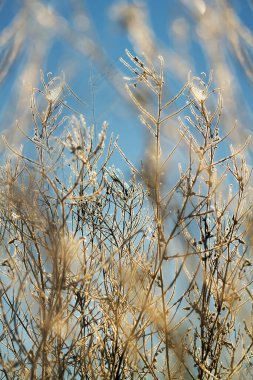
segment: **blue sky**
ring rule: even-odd
[[[119,57],[125,55],[124,49],[134,50],[127,33],[112,16],[112,8],[123,3],[118,0],[89,0],[85,2],[74,0],[33,1],[17,0],[9,1],[5,0],[2,5],[0,17],[0,25],[1,31],[25,9],[32,9],[31,4],[41,5],[56,12],[73,31],[78,34],[78,27],[75,21],[74,14],[83,12],[90,21],[90,25],[87,29],[87,36],[95,41],[107,59],[109,66],[104,68],[91,58],[90,54],[86,55],[79,51],[75,45],[76,41],[66,40],[63,33],[51,32],[43,20],[40,25],[34,17],[32,10],[29,15],[25,39],[18,56],[11,67],[8,76],[2,83],[0,97],[1,102],[2,130],[6,130],[12,122],[15,112],[9,112],[10,107],[15,107],[21,76],[31,51],[43,41],[48,38],[48,44],[46,52],[36,64],[38,81],[41,68],[44,73],[51,72],[56,76],[63,70],[66,74],[66,79],[78,96],[83,100],[85,104],[76,104],[76,108],[85,115],[89,124],[95,124],[98,132],[103,120],[107,120],[110,126],[109,132],[120,136],[119,144],[129,157],[138,165],[146,139],[143,126],[139,123],[136,111],[120,97],[119,92],[113,87],[108,74],[110,72],[122,71],[122,77],[128,73],[119,61]],[[214,9],[219,15],[219,2],[215,0],[193,0],[189,3],[185,0],[164,0],[156,1],[148,0],[144,2],[157,46],[157,51],[169,56],[166,62],[167,82],[170,94],[174,95],[187,79],[187,71],[191,71],[198,76],[202,72],[208,73],[213,68],[215,77],[215,69],[199,36],[197,25],[201,17],[208,19],[210,10]],[[251,108],[252,100],[252,85],[238,61],[234,58],[233,51],[226,39],[226,35],[217,38],[217,45],[224,56],[234,78],[243,107],[240,111],[239,119],[250,121],[247,130],[251,130],[250,123],[252,116]],[[239,1],[230,1],[232,8],[240,19],[252,33],[253,29],[251,2],[247,0]],[[187,69],[181,76],[175,74],[176,63],[171,64],[170,58],[175,53]],[[179,37],[172,33],[181,24],[186,31],[187,45]],[[198,10],[206,7],[206,12],[197,14]],[[119,81],[117,86],[122,86],[123,82]],[[135,1],[128,1],[129,6]],[[2,55],[6,51],[2,47]],[[16,120],[20,115],[15,115]]]

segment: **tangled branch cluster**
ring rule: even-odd
[[[179,93],[170,100],[166,99],[166,88],[162,56],[157,68],[126,51],[128,60],[121,60],[133,76],[128,78],[126,90],[140,113],[140,119],[150,133],[150,144],[141,169],[134,166],[112,138],[106,143],[106,122],[97,138],[94,134],[94,128],[87,126],[84,116],[74,114],[64,101],[66,97],[74,95],[66,83],[64,77],[42,79],[42,89],[32,91],[31,106],[34,127],[33,136],[25,135],[31,151],[30,157],[6,143],[13,154],[1,168],[0,190],[1,236],[1,343],[0,370],[2,379],[179,379],[222,379],[251,378],[253,333],[252,318],[252,269],[250,241],[251,195],[250,187],[251,173],[246,164],[244,154],[248,141],[242,146],[228,148],[229,133],[224,134],[222,128],[222,99],[220,90],[212,88],[212,78],[191,77]],[[122,173],[109,163],[115,149],[120,153],[132,173],[130,181],[126,181]],[[168,149],[166,134],[172,120],[177,129],[177,140],[174,147]],[[41,97],[46,105],[42,108]]]

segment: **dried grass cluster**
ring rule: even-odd
[[[198,379],[231,379],[243,373],[249,373],[252,356],[251,288],[252,274],[248,234],[252,207],[249,184],[251,175],[243,156],[248,142],[223,154],[229,136],[221,131],[222,101],[220,90],[212,89],[211,76],[206,83],[204,78],[192,77],[172,100],[164,100],[164,87],[163,58],[159,58],[161,68],[157,69],[126,51],[129,61],[121,60],[132,74],[126,89],[141,115],[141,120],[151,134],[149,148],[141,169],[135,168],[112,138],[106,145],[106,122],[95,142],[94,129],[87,126],[83,115],[73,116],[63,100],[73,94],[63,78],[42,79],[43,89],[33,91],[31,99],[34,135],[27,138],[35,152],[29,157],[7,144],[13,155],[1,169],[1,237],[2,245],[1,278],[1,364],[2,378],[61,379],[65,378],[114,379],[139,378]],[[120,171],[108,165],[115,148],[120,153],[132,172],[132,179],[128,183]],[[169,152],[164,130],[177,116],[178,140]],[[143,86],[151,93],[149,104],[138,96]],[[182,148],[185,153],[177,175],[174,169]],[[184,98],[184,104],[171,112],[179,98]],[[43,97],[47,107],[41,111],[39,97]]]
[[[6,137],[4,141],[9,154],[0,169],[0,227],[1,245],[0,268],[0,379],[200,379],[249,379],[253,378],[252,259],[252,171],[246,163],[250,142],[247,138],[240,144],[234,144],[231,136],[237,125],[228,130],[223,127],[224,118],[231,121],[231,113],[223,109],[222,90],[213,86],[212,73],[198,77],[189,75],[187,82],[175,96],[170,97],[163,57],[158,54],[145,6],[135,2],[130,6],[123,3],[113,8],[112,17],[116,17],[127,31],[136,50],[145,52],[138,57],[126,50],[126,57],[121,60],[127,72],[125,88],[118,91],[133,103],[147,132],[147,148],[139,167],[135,166],[113,138],[107,139],[107,122],[102,123],[100,134],[96,135],[94,126],[87,126],[85,117],[72,109],[65,99],[79,100],[62,76],[45,78],[42,72],[40,89],[32,89],[30,106],[33,125],[32,134],[18,122],[16,127],[25,138],[26,147],[18,149]],[[220,55],[216,61],[212,61],[214,55],[218,56],[214,40],[233,24],[233,32],[226,37],[248,76],[252,79],[252,69],[247,58],[248,49],[252,46],[252,37],[247,28],[241,24],[225,0],[219,2],[219,14],[226,26],[219,28],[215,14],[203,0],[182,1],[195,18],[197,30],[220,80],[225,56]],[[103,67],[108,67],[102,52],[80,27],[79,35],[57,14],[38,1],[27,1],[24,10],[2,37],[1,46],[12,42],[5,69],[0,74],[0,82],[7,76],[25,40],[28,29],[22,29],[28,19],[27,7],[32,4],[31,11],[38,23],[51,32],[74,40],[76,49],[88,51]],[[130,181],[110,161],[116,150],[131,175]],[[171,28],[179,38],[186,38],[187,25],[176,19]],[[175,75],[184,76],[184,67],[177,65],[177,56],[169,54],[172,64],[176,64]],[[34,64],[41,59],[34,53],[26,71],[34,75]],[[46,53],[47,37],[41,44],[40,55]],[[236,103],[232,92],[232,106]]]

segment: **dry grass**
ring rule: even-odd
[[[141,119],[151,133],[149,150],[141,170],[136,169],[111,138],[105,151],[106,125],[105,123],[95,145],[93,128],[88,128],[83,116],[64,116],[63,99],[71,92],[62,78],[54,78],[47,83],[42,76],[43,87],[38,93],[48,102],[44,111],[39,111],[37,90],[32,94],[31,105],[34,124],[34,136],[28,139],[34,147],[34,156],[28,157],[8,145],[14,156],[1,170],[1,227],[3,255],[1,276],[2,376],[8,378],[41,378],[45,379],[78,378],[98,379],[155,378],[230,379],[249,371],[252,348],[251,299],[251,265],[247,237],[251,206],[248,188],[251,175],[243,155],[247,145],[230,149],[226,155],[222,155],[227,137],[219,128],[222,115],[222,98],[219,90],[211,90],[211,77],[207,83],[198,77],[192,78],[172,100],[163,100],[163,60],[160,56],[159,72],[128,52],[129,62],[121,60],[134,75],[126,89],[141,114]],[[178,120],[179,137],[175,147],[168,153],[162,132],[170,119],[184,113]],[[116,147],[132,171],[132,180],[128,184],[121,173],[109,165],[109,160]],[[179,165],[179,174],[173,173],[172,184],[163,172],[169,172],[175,165],[181,148],[186,152],[183,163]],[[153,96],[151,104],[143,103],[138,94],[141,86],[146,86]],[[186,97],[186,103],[175,111],[169,109],[181,97]],[[57,131],[59,127],[65,130],[60,136]],[[152,104],[158,105],[152,114]]]
[[[41,73],[41,87],[32,90],[30,106],[34,131],[29,133],[17,123],[17,127],[25,138],[25,149],[17,149],[7,138],[3,139],[9,154],[0,172],[0,223],[1,245],[0,280],[0,379],[209,379],[251,379],[253,354],[252,289],[252,171],[246,161],[250,143],[246,137],[240,145],[233,144],[231,138],[234,127],[229,130],[222,125],[228,114],[223,108],[222,91],[214,87],[212,75],[199,77],[189,76],[187,82],[178,93],[170,98],[163,56],[158,56],[145,9],[136,4],[131,6],[116,6],[113,13],[128,31],[137,51],[143,47],[144,55],[136,56],[128,51],[121,61],[127,74],[125,87],[118,90],[134,104],[147,131],[148,147],[142,158],[140,167],[135,167],[114,138],[107,139],[107,123],[103,123],[100,133],[96,136],[94,126],[87,126],[85,117],[69,107],[65,101],[69,97],[79,101],[62,76],[45,79]],[[252,44],[248,32],[234,16],[228,17],[229,8],[226,1],[221,1],[227,27],[233,21],[235,29],[229,40],[236,50],[236,57],[243,64],[244,54],[236,44],[236,36],[244,37],[245,44]],[[116,150],[132,176],[128,182],[120,170],[111,165],[110,160]],[[4,79],[18,53],[18,40],[11,59],[0,79]],[[251,69],[247,60],[246,72],[251,79]],[[208,20],[202,18],[199,27],[204,28]],[[22,20],[20,15],[13,27],[18,28]],[[57,14],[51,14],[52,20],[59,22]],[[63,32],[69,36],[66,24]],[[212,44],[206,52],[211,55]]]

